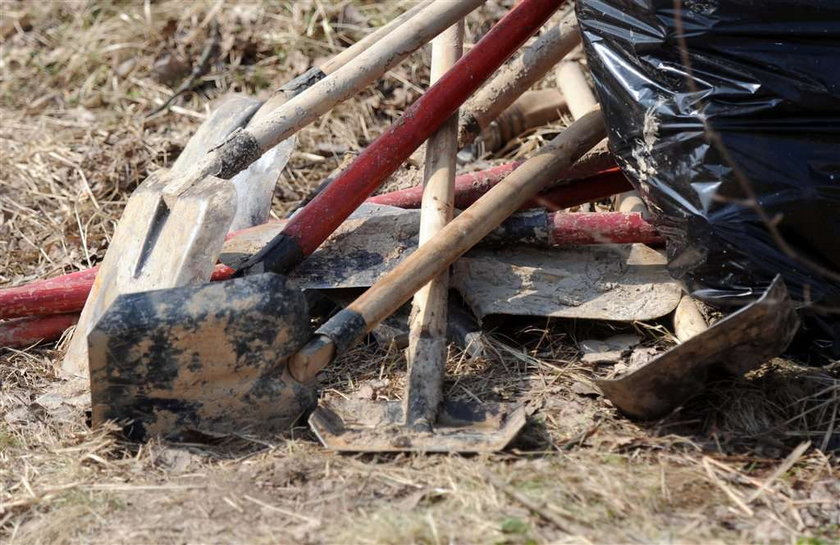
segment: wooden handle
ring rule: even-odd
[[[431,4],[435,0],[422,0],[414,6],[400,15],[326,61],[319,67],[314,68],[276,90],[263,104],[251,120],[250,126],[266,118],[276,109],[281,106],[296,94],[313,85],[318,81],[331,74],[351,61],[412,17]]]
[[[443,374],[446,357],[446,331],[449,282],[448,272],[445,268],[440,274],[419,290],[414,296],[410,321],[409,344],[407,352],[408,368],[407,394],[404,401],[405,424],[410,427],[429,429],[435,420],[442,397]],[[454,184],[455,180],[458,130],[458,115],[457,111],[427,140],[424,173],[424,184],[418,240],[421,247],[438,233],[452,218],[454,210]],[[460,58],[463,48],[464,25],[462,20],[433,40],[431,83],[441,78]]]
[[[560,89],[565,97],[570,113],[574,119],[579,119],[591,111],[598,107],[598,103],[587,81],[583,71],[579,63],[575,61],[563,61],[557,71],[557,82]]]
[[[595,111],[576,121],[547,145],[535,156],[517,169],[446,226],[439,233],[381,279],[348,307],[341,311],[317,331],[318,335],[292,358],[289,369],[297,380],[309,381],[334,357],[335,353],[351,346],[373,326],[392,313],[419,289],[451,264],[553,180],[559,172],[566,168],[605,137],[605,129],[600,111]]]
[[[346,100],[370,84],[417,49],[486,1],[482,0],[436,0],[330,75],[313,84],[310,88],[280,105],[264,118],[245,129],[234,133],[224,144],[206,155],[205,159],[187,174],[171,180],[165,191],[165,199],[170,200],[211,175],[228,179],[245,169],[265,152],[312,122],[337,104]]]
[[[705,331],[709,326],[699,308],[696,300],[691,295],[684,295],[681,299],[674,313],[673,322],[675,335],[680,343],[683,343]]]
[[[435,0],[421,0],[414,6],[401,14],[385,25],[360,40],[322,64],[320,68],[322,72],[328,75],[334,72],[355,58],[385,36],[431,4]]]
[[[482,131],[480,139],[484,147],[484,152],[490,152],[498,150],[508,142],[529,129],[541,126],[559,118],[561,113],[567,110],[566,101],[561,91],[556,88],[551,88],[526,92],[509,107],[505,110],[486,128]]]
[[[507,65],[465,105],[460,124],[459,144],[463,146],[472,142],[482,131],[520,96],[550,70],[581,42],[576,20],[571,15],[558,25],[546,31],[527,49],[516,59]]]
[[[274,113],[270,118],[254,126],[249,132],[262,150],[267,150],[330,110],[334,105],[358,93],[403,59],[479,6],[487,0],[460,0],[456,2],[439,0],[432,3],[350,61],[310,88],[306,93],[296,96]]]

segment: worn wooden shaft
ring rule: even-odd
[[[435,0],[422,0],[414,6],[389,22],[337,54],[317,67],[311,69],[294,80],[276,90],[260,108],[252,120],[252,125],[267,118],[272,112],[296,94],[313,85],[328,75],[333,73],[360,55],[384,37],[432,3]]]
[[[578,119],[598,107],[597,99],[589,86],[581,66],[578,62],[569,60],[561,63],[557,71],[557,83],[566,100],[570,113],[574,119]]]
[[[690,295],[684,295],[675,309],[673,321],[675,335],[681,344],[705,331],[709,326],[705,318],[701,312],[695,299]]]
[[[396,65],[413,52],[485,2],[487,0],[439,0],[432,3],[357,56],[311,87],[307,92],[293,98],[279,110],[275,111],[271,117],[256,125],[248,131],[259,145],[261,150],[267,150],[327,112],[334,106],[359,92]]]
[[[347,349],[378,323],[392,313],[418,290],[476,244],[526,201],[535,195],[559,173],[605,137],[605,128],[600,111],[595,111],[576,121],[537,154],[443,228],[438,234],[388,273],[354,302],[331,319],[318,330],[316,336],[291,359],[289,368],[292,376],[301,381],[310,381],[339,352]]]
[[[580,35],[576,21],[571,15],[558,25],[551,28],[540,35],[538,39],[517,58],[508,64],[465,105],[461,115],[459,142],[462,146],[471,143],[482,131],[520,96],[547,73],[573,49],[580,43]]]
[[[633,212],[644,214],[648,213],[647,207],[636,190],[619,193],[615,198],[615,208],[620,212],[630,213]]]
[[[326,74],[331,74],[355,58],[392,31],[431,4],[435,0],[421,0],[415,5],[384,25],[334,56],[322,64],[319,68]]]
[[[562,112],[567,111],[565,98],[560,90],[556,88],[545,89],[526,92],[484,129],[476,140],[475,146],[480,146],[479,154],[497,151],[510,141],[530,129],[544,125],[559,118]]]
[[[306,126],[341,102],[349,98],[384,74],[417,49],[483,3],[486,0],[436,0],[331,74],[313,84],[305,91],[285,101],[254,125],[233,134],[222,146],[211,152],[187,174],[172,180],[166,190],[167,199],[171,200],[208,176],[213,175],[227,179],[246,168],[264,153]]]
[[[415,293],[409,326],[409,345],[407,350],[408,376],[405,402],[405,423],[408,427],[430,430],[435,421],[438,408],[442,400],[443,379],[446,356],[446,335],[448,288],[448,270],[445,270]],[[458,127],[458,110],[427,140],[424,171],[424,191],[421,207],[421,216],[418,241],[421,247],[441,230],[452,218],[454,210],[454,185],[455,181]],[[462,56],[464,25],[462,20],[433,40],[431,71],[431,83],[437,82]]]
[[[231,229],[240,229],[254,223],[261,223],[267,220],[271,211],[271,199],[283,166],[274,163],[274,158],[280,158],[285,163],[297,143],[297,136],[293,135],[271,149],[263,153],[261,158],[247,169],[230,178],[236,188],[237,200],[236,212]],[[256,112],[252,111],[247,124],[239,124],[249,129],[269,118],[273,112],[296,95],[303,92],[357,57],[379,40],[430,4],[433,0],[423,0],[412,8],[344,50],[318,67],[314,67],[280,87],[261,105],[257,104]],[[189,168],[202,159],[207,150],[216,146],[203,148],[201,157],[185,157],[187,149],[179,156],[175,166],[183,159],[189,162]],[[219,143],[223,141],[227,134],[216,135]],[[192,146],[196,149],[201,149],[196,145]],[[241,115],[248,115],[246,111]]]

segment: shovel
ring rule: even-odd
[[[189,438],[190,433],[275,432],[285,429],[314,406],[315,394],[311,386],[317,373],[441,272],[553,179],[560,172],[603,138],[605,133],[601,112],[594,112],[573,123],[540,152],[446,226],[439,233],[311,336],[304,294],[289,287],[281,275],[261,274],[208,285],[121,295],[107,311],[89,337],[91,367],[92,419],[95,425],[109,420],[128,421],[126,432],[136,440],[158,434],[177,439]],[[520,429],[523,419],[522,412],[513,411],[496,429]],[[322,437],[341,434],[341,428],[327,424],[319,426],[317,418],[313,421]]]
[[[260,157],[337,104],[355,94],[425,43],[481,4],[484,0],[464,0],[459,2],[438,1],[429,5],[367,49],[355,48],[355,57],[342,56],[339,63],[330,63],[327,69],[336,71],[323,78],[323,70],[295,80],[264,106],[247,128],[234,131],[224,142],[197,161],[184,165],[184,169],[155,173],[140,185],[129,200],[111,242],[70,343],[62,368],[71,375],[84,376],[88,365],[87,336],[108,306],[121,294],[204,282],[209,278],[222,244],[236,214],[236,191],[230,179],[257,161]],[[291,144],[285,146],[285,160],[291,152]]]
[[[524,408],[510,404],[443,401],[443,382],[446,357],[446,334],[449,272],[445,267],[437,277],[420,289],[413,297],[407,353],[408,371],[404,401],[386,402],[359,401],[350,406],[346,402],[339,408],[322,403],[310,418],[310,424],[326,447],[339,451],[376,452],[388,451],[455,452],[471,452],[485,450],[499,450],[505,447],[526,422]],[[420,248],[449,222],[453,216],[455,169],[458,131],[457,118],[453,116],[427,143],[424,190],[421,210],[419,236]],[[445,32],[433,42],[431,75],[433,81],[444,66],[460,56],[463,36],[463,23]]]

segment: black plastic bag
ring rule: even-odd
[[[578,0],[578,14],[588,61],[609,130],[610,145],[624,170],[642,194],[667,240],[671,273],[686,282],[698,297],[718,305],[749,303],[768,286],[777,273],[782,275],[794,298],[801,302],[812,331],[823,339],[840,339],[840,0]],[[767,218],[777,229],[768,228]]]

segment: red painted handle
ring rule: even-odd
[[[26,285],[10,288],[0,289],[0,320],[16,318],[24,316],[47,315],[70,312],[77,312],[82,309],[93,284],[98,268],[94,267],[89,269],[68,274],[45,280],[36,281]],[[233,269],[223,264],[217,264],[211,276],[211,280],[222,280],[230,278],[233,274]]]
[[[0,291],[0,303],[12,300],[6,296],[11,292],[27,292],[29,307],[19,302],[16,307],[19,316],[24,314],[30,317],[14,319],[0,323],[0,346],[20,347],[35,343],[39,340],[49,341],[57,339],[65,329],[76,322],[79,314],[56,314],[60,312],[77,311],[81,309],[92,284],[96,268],[35,283],[29,285]],[[638,213],[602,212],[596,213],[555,213],[550,215],[549,244],[557,246],[574,244],[623,243],[643,243],[654,244],[664,242],[660,234]],[[218,264],[211,279],[218,280],[229,278],[234,269]],[[32,317],[35,312],[45,315]]]
[[[525,208],[545,207],[554,210],[578,205],[634,189],[617,167],[594,173],[589,177],[567,181],[562,175],[558,181],[558,187],[545,192],[522,207]],[[521,165],[523,161],[517,161],[488,169],[457,176],[455,183],[455,208],[465,209],[502,180],[507,175]],[[419,208],[424,187],[421,185],[377,195],[366,199],[367,203],[393,206],[403,208]]]
[[[52,314],[77,311],[83,307],[95,277],[98,267],[68,274],[45,280],[36,281],[29,284],[0,290],[0,319],[5,319],[43,314]]]
[[[40,316],[11,320],[4,322],[0,322],[0,347],[25,347],[41,341],[51,341],[59,338],[63,331],[77,322],[79,317],[79,313],[57,314],[49,316]]]
[[[43,315],[77,311],[82,308],[93,283],[97,268],[90,269],[13,288],[0,289],[0,320],[24,316]],[[572,181],[547,192],[526,204],[526,208],[544,207],[552,211],[579,205],[611,196],[631,188],[630,184],[620,171],[613,169],[585,179]],[[408,207],[419,206],[419,199],[414,206],[412,194],[408,193],[383,204]],[[230,277],[234,270],[219,263],[214,271],[212,280],[222,280]],[[468,191],[462,194],[458,207],[463,209],[480,196],[481,192]],[[466,175],[471,179],[486,182],[496,175],[493,168],[482,172],[487,176],[476,173]],[[498,172],[511,171],[516,162],[498,168]],[[494,184],[482,185],[484,193]],[[229,236],[237,236],[236,231]]]
[[[624,174],[617,168],[602,172],[595,176],[581,180],[575,180],[542,193],[521,207],[523,208],[545,208],[551,211],[556,211],[607,198],[613,195],[634,189]]]
[[[487,169],[457,176],[455,180],[455,208],[464,208],[499,182],[525,161],[516,161]],[[403,208],[419,208],[422,201],[423,185],[415,186],[370,197],[365,201],[374,204],[393,206]],[[462,206],[465,202],[466,206]]]
[[[550,232],[550,244],[556,246],[563,245],[625,243],[634,243],[657,244],[665,241],[650,222],[644,219],[640,213],[606,212],[596,212],[594,213],[555,213],[551,216],[552,220],[552,228]]]
[[[561,4],[561,0],[524,0],[504,17],[434,85],[422,96],[381,136],[366,148],[340,176],[293,217],[287,225],[283,233],[296,240],[304,255],[309,255],[416,149],[487,79],[502,65],[505,60],[533,34]]]

